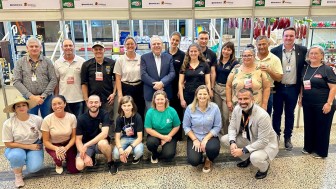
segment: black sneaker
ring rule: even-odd
[[[256,173],[255,178],[258,179],[262,179],[266,177],[269,169],[270,168],[270,164],[265,172],[261,172],[260,170]]]
[[[111,161],[111,162],[108,163],[108,165],[109,173],[113,175],[117,174],[118,170],[118,164],[120,163],[116,162]]]
[[[246,160],[241,162],[237,164],[237,167],[244,168],[248,167],[249,166],[251,162],[250,163],[250,158],[246,159]]]
[[[286,150],[291,151],[293,147],[292,142],[291,144],[291,139],[289,138],[287,139],[285,139],[285,146]]]
[[[132,161],[132,164],[138,164],[140,161],[142,157],[142,156],[137,159],[134,158]]]

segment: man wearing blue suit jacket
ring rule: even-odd
[[[152,52],[147,53],[141,56],[141,62],[140,66],[141,74],[141,79],[144,84],[144,96],[146,103],[146,109],[149,109],[151,106],[152,97],[155,91],[160,90],[164,90],[167,94],[168,98],[171,99],[173,94],[172,93],[172,88],[171,83],[175,76],[175,73],[173,65],[173,60],[172,56],[166,53],[162,53],[162,42],[161,38],[157,36],[153,36],[150,41],[151,49]]]
[[[278,57],[281,61],[283,69],[283,77],[281,82],[274,82],[275,88],[274,86],[275,93],[273,97],[273,111],[274,109],[273,118],[273,127],[279,138],[281,134],[281,117],[283,112],[283,108],[285,108],[285,118],[284,141],[286,150],[292,150],[293,146],[291,142],[292,131],[294,124],[294,111],[296,106],[301,85],[301,74],[303,67],[306,63],[305,60],[305,56],[307,52],[307,48],[306,47],[295,44],[294,43],[296,31],[292,26],[283,30],[283,44],[276,47],[271,50],[272,53]]]

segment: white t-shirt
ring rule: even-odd
[[[121,75],[121,81],[124,82],[136,82],[141,80],[140,71],[140,64],[141,56],[138,54],[136,54],[136,56],[134,60],[130,60],[126,55],[121,56],[118,58],[114,67],[114,73],[120,75]]]
[[[41,130],[40,132],[42,121],[44,120],[40,117],[35,115],[29,114],[29,116],[28,120],[24,121],[19,120],[16,115],[6,120],[3,125],[2,134],[2,141],[5,142],[14,142],[24,144],[32,144],[41,138]]]
[[[81,86],[81,69],[82,65],[85,61],[86,60],[81,57],[76,55],[72,63],[70,63],[65,60],[63,56],[62,56],[57,60],[55,62],[54,66],[56,75],[59,81],[59,94],[64,95],[68,103],[74,103],[84,101]]]
[[[61,143],[70,140],[73,128],[76,128],[77,124],[77,121],[75,115],[70,113],[66,112],[65,117],[61,118],[56,117],[53,112],[52,113],[45,117],[42,123],[41,130],[44,131],[49,132],[50,138],[51,143]]]

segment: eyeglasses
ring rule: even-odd
[[[254,56],[252,55],[242,55],[242,58],[252,58]]]

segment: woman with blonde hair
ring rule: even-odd
[[[218,135],[222,126],[221,119],[220,111],[217,105],[210,100],[210,94],[209,90],[206,85],[202,85],[197,88],[195,92],[195,96],[193,101],[187,108],[184,115],[183,124],[183,128],[185,132],[188,136],[187,143],[187,157],[188,161],[192,166],[196,166],[202,163],[203,157],[203,153],[207,154],[204,163],[203,172],[207,173],[212,170],[212,164],[215,159],[219,154],[220,148],[220,143]]]

